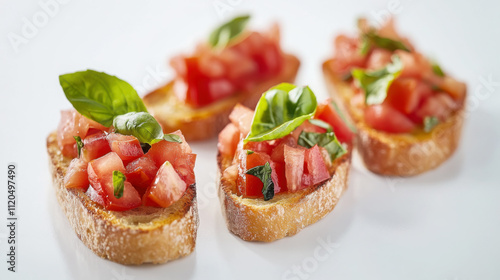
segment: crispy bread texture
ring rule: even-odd
[[[348,176],[351,159],[351,152],[350,147],[348,153],[335,160],[332,168],[334,172],[330,179],[321,184],[292,193],[276,194],[273,199],[265,201],[261,198],[244,198],[238,195],[236,181],[222,175],[230,165],[232,159],[224,158],[219,154],[217,159],[219,173],[218,192],[222,210],[228,229],[234,234],[247,241],[259,241],[270,242],[288,236],[293,236],[305,227],[318,221],[333,210],[342,194],[347,187]]]
[[[355,125],[358,131],[356,138],[356,147],[363,160],[366,167],[372,172],[383,175],[396,176],[414,176],[438,167],[452,155],[459,144],[462,129],[465,115],[465,103],[444,122],[439,124],[429,133],[421,132],[410,134],[391,134],[376,130],[368,126],[364,120],[362,111],[350,105],[351,98],[354,94],[349,84],[334,74],[329,66],[332,60],[323,63],[323,72],[329,93]]]
[[[169,133],[181,129],[187,141],[191,141],[202,140],[214,137],[226,126],[229,121],[228,117],[234,106],[239,103],[253,109],[257,103],[262,93],[274,85],[284,82],[292,83],[296,77],[300,63],[298,59],[292,55],[285,54],[285,64],[281,73],[272,79],[266,81],[256,85],[251,93],[246,93],[238,94],[207,106],[196,109],[187,105],[177,98],[173,90],[173,81],[143,97],[144,102],[150,112],[161,124],[165,133]]]
[[[82,242],[97,255],[115,262],[123,264],[162,263],[188,255],[194,250],[196,243],[197,228],[199,223],[198,216],[195,184],[189,186],[183,196],[176,202],[168,208],[161,208],[141,206],[135,209],[122,212],[105,210],[100,204],[93,202],[81,189],[66,189],[63,180],[71,159],[64,157],[58,147],[55,131],[47,137],[47,149],[49,156],[49,165],[52,173],[53,183],[57,199],[71,226]]]

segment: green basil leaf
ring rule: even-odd
[[[112,176],[114,191],[114,196],[119,199],[120,198],[123,196],[124,187],[125,179],[126,181],[126,176],[121,172],[117,170],[114,170]]]
[[[105,126],[110,127],[115,117],[130,112],[147,112],[145,105],[132,86],[126,82],[114,76],[109,75],[105,73],[91,70],[84,71],[61,75],[59,77],[59,81],[67,98],[73,106],[80,114]]]
[[[369,35],[374,45],[380,48],[386,49],[390,51],[401,50],[408,52],[412,52],[411,51],[408,46],[406,46],[403,42],[394,40],[389,38],[379,36],[375,34],[371,34],[373,35]]]
[[[401,73],[403,65],[398,55],[392,55],[392,63],[390,63],[383,68],[378,70],[372,71],[362,69],[358,68],[352,70],[352,74],[354,78],[358,81],[361,87],[365,92],[365,103],[368,105],[381,104],[385,99],[387,95],[387,91],[389,87],[392,83]]]
[[[178,143],[182,143],[182,139],[179,135],[173,134],[164,134],[163,136],[157,139],[152,140],[152,143],[150,144],[154,144],[163,140],[170,142]]]
[[[427,116],[426,118],[425,116],[423,123],[424,121],[424,131],[426,132],[430,132],[433,128],[439,124],[439,120],[437,117],[433,116]]]
[[[261,180],[263,184],[262,193],[264,196],[264,200],[266,201],[272,199],[274,196],[274,184],[271,177],[272,171],[272,169],[269,163],[270,162],[266,162],[266,165],[256,166],[248,170],[247,170],[246,174],[252,175],[255,176]]]
[[[333,131],[333,129],[331,125],[319,119],[310,119],[309,122],[314,125],[322,128],[327,130],[327,132],[329,132]]]
[[[445,75],[445,74],[442,69],[436,62],[432,62],[432,69],[434,73],[435,74],[440,77],[444,77]]]
[[[254,153],[254,151],[248,150],[247,151],[247,155],[250,155]]]
[[[283,83],[270,89],[264,93],[257,104],[250,132],[243,142],[253,141],[257,142],[281,138],[289,134],[306,120],[312,118],[315,113],[317,105],[316,97],[309,87],[297,87],[293,84]]]
[[[152,140],[163,138],[163,133],[162,129],[160,125],[153,116],[146,112],[132,112],[117,116],[113,119],[113,126],[115,129],[115,131],[121,134],[135,136],[140,142],[145,143],[152,144]]]
[[[221,25],[212,32],[209,37],[208,41],[210,46],[214,47],[223,48],[228,45],[231,41],[237,37],[244,31],[247,24],[250,18],[249,14],[248,15],[240,16],[236,17],[229,21]]]
[[[310,148],[316,145],[325,148],[328,152],[332,161],[346,153],[346,149],[340,143],[333,132],[319,133],[302,131],[299,136],[297,144],[306,148]]]
[[[78,156],[79,158],[81,154],[81,150],[84,146],[84,144],[80,136],[73,136],[73,137],[75,140],[77,144]]]

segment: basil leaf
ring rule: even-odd
[[[132,135],[136,137],[140,142],[145,143],[152,144],[152,140],[163,138],[163,133],[162,129],[160,125],[153,116],[146,112],[131,112],[126,114],[115,117],[113,121],[113,126],[116,132],[126,135]]]
[[[112,175],[113,177],[112,176],[114,191],[114,196],[119,199],[120,198],[123,196],[124,187],[125,179],[126,181],[126,176],[121,172],[117,170],[115,170]]]
[[[387,91],[389,87],[392,83],[401,73],[403,66],[399,56],[393,54],[392,59],[392,63],[390,63],[383,68],[378,70],[372,71],[362,69],[358,68],[352,70],[352,74],[354,78],[358,81],[361,87],[365,92],[365,103],[368,105],[381,104],[385,99],[387,95]]]
[[[249,14],[242,16],[238,16],[216,28],[210,35],[208,41],[211,47],[216,47],[223,48],[226,46],[234,39],[243,32],[250,18]]]
[[[271,177],[272,171],[272,169],[268,161],[267,163],[266,161],[265,165],[257,166],[254,167],[248,170],[247,170],[246,174],[252,175],[255,176],[261,180],[263,184],[262,193],[264,196],[264,200],[266,201],[272,199],[274,196],[274,184]]]
[[[245,143],[249,141],[257,142],[281,138],[289,134],[306,120],[312,118],[315,113],[317,105],[316,97],[309,87],[297,87],[293,84],[283,83],[270,89],[264,93],[257,104],[250,132],[244,140]]]
[[[299,136],[297,144],[306,148],[310,148],[316,145],[320,146],[326,149],[328,152],[332,161],[346,153],[346,150],[340,143],[333,132],[319,133],[302,131]]]
[[[170,142],[178,143],[182,143],[182,139],[179,135],[173,134],[164,134],[163,136],[157,139],[152,140],[152,143],[150,144],[154,144],[163,140]]]
[[[248,150],[247,151],[247,155],[250,155],[254,153],[254,151]]]
[[[327,130],[327,132],[329,132],[333,131],[333,129],[331,125],[319,119],[310,119],[309,122],[314,125],[322,128]]]
[[[392,52],[399,49],[407,52],[411,52],[410,48],[403,43],[403,42],[384,37],[377,35],[373,30],[369,32],[362,35],[361,44],[359,49],[361,54],[366,55],[370,51],[373,46],[375,46],[379,48],[386,49]]]
[[[109,75],[105,73],[91,70],[84,71],[61,75],[59,77],[59,81],[67,98],[76,110],[81,114],[107,127],[110,127],[115,117],[130,112],[147,112],[145,105],[132,86],[126,82],[114,76]]]
[[[77,144],[78,156],[79,158],[81,154],[81,150],[84,146],[84,144],[80,136],[73,136],[73,137],[75,140]]]
[[[432,69],[434,73],[435,74],[440,77],[444,77],[445,75],[445,74],[441,68],[436,62],[432,62]]]
[[[426,132],[430,132],[433,128],[439,124],[439,120],[437,117],[433,116],[427,116],[426,118],[425,116],[423,123],[424,121],[424,131]]]

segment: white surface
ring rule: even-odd
[[[5,261],[0,262],[0,279],[175,279],[182,278],[205,279],[301,279],[298,275],[286,275],[295,266],[306,265],[302,279],[320,279],[500,279],[500,194],[499,173],[500,159],[498,122],[500,118],[500,84],[493,85],[490,92],[482,85],[481,78],[500,82],[498,49],[500,45],[499,1],[401,1],[398,9],[399,29],[410,36],[420,49],[439,60],[445,69],[467,82],[471,101],[462,143],[453,157],[436,170],[411,179],[390,179],[369,174],[356,157],[350,178],[349,188],[334,211],[321,221],[305,229],[295,236],[269,244],[244,242],[227,231],[215,193],[215,140],[191,145],[199,155],[196,168],[200,219],[196,251],[190,256],[164,265],[127,267],[98,258],[84,246],[74,234],[55,199],[47,164],[45,137],[59,122],[59,110],[70,107],[58,83],[58,74],[91,68],[116,75],[129,82],[143,93],[168,80],[173,73],[164,62],[175,53],[192,50],[194,42],[204,38],[213,26],[231,14],[249,11],[253,14],[252,27],[264,27],[274,19],[281,21],[284,48],[300,56],[302,63],[297,83],[310,85],[322,100],[326,95],[319,64],[331,54],[333,36],[342,30],[353,31],[356,17],[363,14],[371,17],[391,5],[389,1],[346,1],[336,4],[331,1],[285,1],[281,2],[237,0],[207,1],[73,1],[59,6],[57,13],[15,52],[8,38],[10,31],[20,35],[24,16],[30,20],[43,10],[37,1],[2,0],[0,12],[0,164],[1,184],[5,184],[7,162],[18,163],[19,232],[18,273],[7,272]],[[0,188],[0,260],[6,259],[6,187]],[[338,245],[326,255],[319,239],[334,241]],[[213,4],[227,4],[233,10],[220,16]],[[159,78],[148,73],[158,67]]]

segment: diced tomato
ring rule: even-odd
[[[364,114],[366,123],[371,127],[378,130],[383,131],[390,133],[407,133],[412,131],[415,127],[414,123],[406,116],[397,110],[388,105],[384,104],[378,105],[372,105],[365,108]]]
[[[389,50],[376,48],[371,53],[369,57],[366,65],[366,69],[375,70],[385,67],[387,64],[391,62],[391,58],[392,54]]]
[[[92,186],[89,186],[86,192],[86,195],[93,201],[99,204],[104,206],[105,204],[105,202],[102,196],[98,193],[97,192]]]
[[[302,132],[303,131],[307,132],[324,133],[326,132],[326,129],[322,128],[311,123],[307,120],[306,120],[290,134],[296,139],[294,140],[298,140],[299,136]]]
[[[89,182],[87,170],[87,162],[79,158],[74,158],[70,163],[64,178],[64,184],[66,188],[79,188],[86,191],[89,186]]]
[[[273,182],[275,187],[274,192],[277,193],[284,189],[279,183],[283,184],[284,182],[283,178],[279,176],[277,172],[282,170],[280,166],[276,167],[275,163],[271,160],[269,155],[259,152],[255,152],[248,155],[242,153],[242,161],[240,161],[240,168],[239,166],[240,173],[238,177],[238,187],[241,194],[245,197],[263,197],[262,191],[263,185],[262,181],[255,176],[246,174],[248,170],[254,167],[264,165],[265,165],[268,161],[272,170],[271,178]]]
[[[125,181],[123,196],[119,199],[114,196],[113,175],[113,171],[117,170],[125,174],[126,171],[122,161],[116,153],[111,152],[106,155],[97,159],[90,161],[88,165],[88,175],[90,183],[97,193],[101,195],[105,203],[103,206],[108,210],[123,211],[135,208],[141,205],[141,199],[136,189],[127,181]]]
[[[465,83],[458,81],[452,77],[446,76],[442,78],[442,79],[438,85],[438,87],[445,91],[453,97],[456,101],[461,102],[462,102],[466,93],[466,87]]]
[[[364,67],[366,60],[366,56],[361,53],[360,48],[360,42],[358,38],[345,36],[346,35],[340,35],[335,38],[334,46],[335,48],[335,62],[332,66],[334,71],[338,73],[344,73],[349,72],[351,68],[356,67]]]
[[[100,157],[106,154],[111,151],[111,149],[105,134],[102,130],[93,134],[89,135],[83,140],[84,146],[81,151],[82,159],[87,162]]]
[[[425,117],[437,117],[441,121],[445,121],[456,107],[457,105],[455,101],[448,94],[443,92],[439,92],[431,96],[424,100],[421,107],[412,115],[413,120],[417,123],[422,124]]]
[[[243,148],[247,150],[253,151],[256,152],[260,152],[268,154],[268,155],[271,154],[273,149],[274,149],[274,144],[272,143],[276,141],[268,141],[254,142],[250,141],[246,143],[245,143]]]
[[[116,133],[110,133],[107,137],[111,151],[115,152],[123,161],[130,161],[140,157],[145,154],[144,153],[141,146],[139,141],[136,137],[129,135],[124,135]]]
[[[76,148],[74,149],[76,143],[73,137],[78,136],[83,139],[87,134],[89,128],[94,128],[100,130],[107,131],[108,129],[100,124],[85,117],[80,114],[75,110],[62,110],[61,113],[61,119],[58,127],[57,136],[58,145],[62,152],[64,156],[71,157],[76,157]]]
[[[407,115],[414,111],[423,99],[432,94],[432,90],[430,86],[424,82],[420,82],[416,79],[412,78],[397,78],[391,85],[388,90],[387,99],[383,102],[389,105],[403,113]]]
[[[287,185],[285,171],[285,164],[282,162],[275,162],[273,161],[271,166],[273,170],[273,174],[275,174],[275,178],[272,178],[274,185],[274,194],[279,193],[288,191],[287,190]]]
[[[219,134],[218,139],[218,149],[222,156],[233,156],[235,153],[240,137],[240,133],[238,129],[233,123],[229,123]]]
[[[297,138],[295,137],[290,134],[282,138],[277,140],[277,144],[275,148],[274,147],[271,154],[271,158],[274,162],[283,163],[284,163],[285,160],[284,151],[285,146],[296,147],[297,145]]]
[[[143,201],[144,205],[149,206],[153,206],[168,207],[181,198],[186,190],[187,186],[174,169],[174,167],[167,161],[160,167],[152,185],[148,189],[143,197]]]
[[[346,143],[351,144],[354,137],[354,134],[347,125],[342,119],[337,112],[329,100],[327,100],[324,104],[319,104],[316,113],[315,118],[325,121],[331,125],[336,136],[341,143]]]
[[[233,109],[230,115],[229,116],[230,121],[236,126],[243,135],[245,137],[247,136],[250,131],[253,118],[254,114],[254,111],[240,104],[237,104]]]
[[[197,155],[192,153],[187,153],[189,154],[184,154],[184,156],[177,158],[177,159],[173,165],[175,169],[181,178],[185,181],[188,186],[193,184],[195,183],[195,179],[194,168]]]
[[[403,68],[402,72],[400,76],[401,78],[406,77],[410,77],[417,78],[421,79],[422,77],[427,75],[432,72],[432,67],[428,60],[421,54],[417,52],[411,52],[411,53],[401,50],[396,50],[394,53],[399,56],[403,64]]]
[[[145,189],[149,187],[153,181],[157,173],[158,169],[155,164],[153,160],[146,156],[141,156],[143,157],[138,158],[131,162],[126,166],[126,172],[125,174],[127,179],[134,187],[139,188]]]
[[[285,175],[286,176],[287,186],[288,191],[293,192],[297,191],[303,188],[302,181],[302,176],[304,172],[305,149],[301,148],[295,148],[288,146],[284,146]]]
[[[308,183],[302,182],[303,186],[307,187],[311,185],[315,185],[324,181],[330,178],[330,175],[328,169],[321,152],[319,147],[316,145],[306,150],[304,158],[305,164],[305,169],[304,174],[310,175],[310,182]]]

